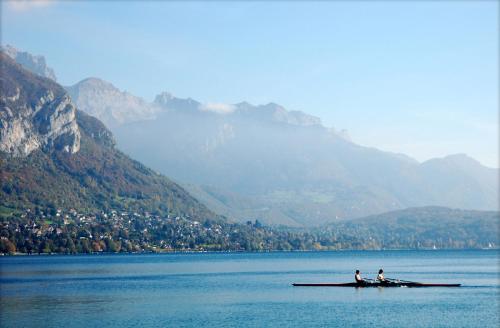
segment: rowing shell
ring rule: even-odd
[[[435,284],[412,282],[399,282],[377,283],[369,283],[359,284],[354,282],[352,283],[293,283],[292,286],[303,287],[460,287],[462,284]]]

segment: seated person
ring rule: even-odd
[[[377,276],[376,280],[382,284],[386,284],[388,283],[384,276],[383,271],[383,269],[380,269]]]
[[[360,272],[359,270],[356,270],[355,275],[355,279],[356,283],[360,284],[361,285],[365,284],[366,282],[362,277],[361,279]]]

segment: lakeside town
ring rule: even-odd
[[[42,254],[61,253],[65,254],[111,252],[148,252],[230,250],[236,251],[276,249],[288,250],[296,248],[305,248],[298,245],[291,245],[286,241],[281,242],[276,234],[262,226],[258,220],[254,222],[248,221],[246,225],[226,223],[208,219],[203,222],[193,220],[188,216],[178,216],[170,215],[163,217],[146,212],[142,213],[113,210],[89,214],[72,209],[65,211],[61,209],[54,209],[46,211],[26,209],[20,216],[4,219],[0,224],[0,253],[9,254]]]
[[[188,215],[168,214],[164,216],[147,212],[132,212],[124,210],[112,209],[95,213],[88,213],[74,209],[65,210],[51,207],[45,210],[38,209],[25,209],[22,213],[3,215],[0,220],[0,255],[39,254],[65,254],[170,252],[237,251],[347,250],[414,249],[498,249],[498,244],[495,238],[484,240],[473,237],[477,234],[485,234],[481,225],[468,226],[456,216],[456,227],[449,225],[447,231],[428,230],[424,221],[419,225],[415,224],[414,232],[405,232],[396,222],[390,230],[372,223],[355,220],[314,229],[307,229],[265,226],[258,220],[241,223],[229,222],[223,219],[194,219]],[[411,220],[419,214],[407,212],[406,216]]]

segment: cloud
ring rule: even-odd
[[[46,7],[51,5],[55,3],[55,1],[53,0],[9,0],[11,1],[6,1],[8,6],[13,10],[16,11],[28,11],[34,9]]]
[[[199,109],[203,111],[209,111],[214,112],[220,114],[228,114],[233,112],[235,108],[234,105],[221,103],[205,103],[207,104],[200,105]]]

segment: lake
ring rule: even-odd
[[[361,251],[327,252],[156,254],[64,256],[24,256],[0,258],[1,272],[1,327],[9,327],[335,327],[366,326],[377,327],[500,327],[500,312],[499,252],[494,250],[476,251],[437,251]],[[323,288],[291,287],[292,282],[352,282],[355,269],[360,269],[364,277],[373,278],[381,266],[387,277],[424,282],[463,283],[461,288]]]

